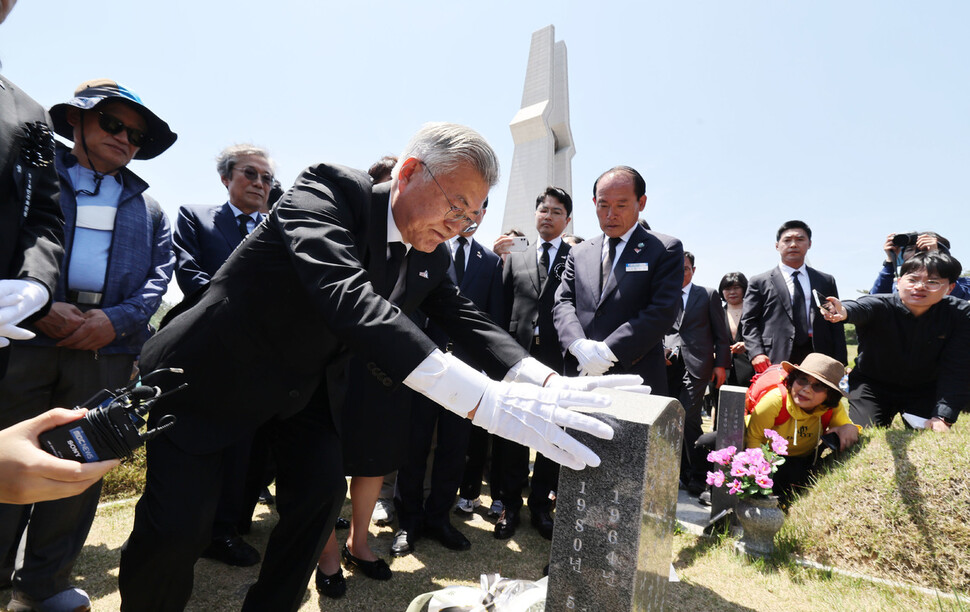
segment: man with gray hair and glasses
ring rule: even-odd
[[[355,353],[379,383],[390,390],[401,382],[485,429],[527,445],[574,470],[599,464],[599,458],[562,428],[612,438],[612,428],[595,419],[567,408],[606,406],[610,399],[587,391],[595,387],[639,385],[639,376],[566,379],[539,363],[457,291],[447,272],[452,258],[444,242],[472,225],[498,175],[497,155],[479,134],[463,126],[441,123],[424,125],[403,151],[388,183],[374,185],[367,173],[325,163],[308,168],[203,290],[174,309],[141,356],[145,368],[184,367],[187,388],[156,403],[151,422],[171,414],[178,419],[174,427],[148,443],[148,472],[145,492],[137,506],[133,531],[123,550],[119,577],[123,610],[182,610],[191,595],[194,563],[206,542],[217,494],[213,485],[222,469],[222,449],[267,422],[277,463],[277,498],[280,520],[270,537],[257,582],[248,590],[243,610],[297,610],[318,556],[335,522],[346,490],[335,409],[344,394],[342,360]],[[474,355],[485,374],[440,351],[406,316],[418,308]],[[261,376],[244,376],[254,363],[260,363]]]

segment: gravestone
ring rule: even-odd
[[[733,446],[740,450],[744,448],[744,434],[745,430],[744,415],[744,404],[747,387],[722,385],[719,394],[717,413],[715,451]],[[711,519],[719,516],[724,510],[736,508],[737,502],[737,496],[728,494],[727,487],[712,487]]]
[[[601,457],[601,466],[578,471],[562,468],[557,493],[556,516],[551,555],[546,611],[573,610],[580,612],[661,610],[670,573],[684,416],[680,403],[672,398],[636,394],[612,390],[599,390],[613,398],[612,406],[594,413],[615,428],[614,439],[607,441],[576,432],[570,432]]]

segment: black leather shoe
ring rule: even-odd
[[[391,555],[395,557],[401,557],[409,555],[414,551],[413,540],[413,536],[407,531],[400,529],[395,533],[393,542],[390,549]]]
[[[505,508],[499,518],[494,528],[494,538],[503,540],[511,538],[515,533],[520,521],[519,512]]]
[[[463,551],[471,549],[471,543],[466,537],[449,522],[445,522],[426,526],[424,532],[425,536],[436,540],[449,549],[457,551]]]
[[[213,539],[201,555],[204,558],[216,560],[231,566],[246,567],[258,564],[261,559],[260,553],[253,547],[247,543],[239,536]]]
[[[549,510],[547,509],[532,511],[530,508],[531,520],[532,526],[536,528],[542,537],[548,540],[552,539],[554,524],[554,520]]]
[[[338,517],[335,524],[335,529],[350,529],[350,521],[343,517]]]
[[[315,578],[316,588],[319,593],[331,599],[337,599],[343,597],[346,592],[347,585],[341,569],[338,568],[337,572],[332,575],[327,575],[322,572],[318,565],[315,574]]]
[[[698,502],[703,506],[711,506],[712,502],[711,495],[711,490],[705,490],[699,494],[698,498]]]
[[[365,561],[352,555],[345,544],[342,550],[342,556],[345,566],[350,569],[359,570],[367,577],[377,580],[390,580],[393,574],[385,561],[381,559],[373,561]]]

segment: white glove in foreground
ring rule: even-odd
[[[612,367],[612,361],[607,357],[607,353],[612,356],[612,352],[607,347],[604,352],[599,345],[603,344],[604,348],[606,344],[587,339],[577,339],[568,348],[569,352],[575,356],[578,362],[578,370],[582,376],[591,375],[599,376],[603,374]]]
[[[47,303],[49,296],[47,289],[42,284],[31,280],[5,279],[0,281],[0,348],[7,346],[10,339],[21,340],[33,338],[35,334],[27,330],[16,327],[18,323],[36,312]]]
[[[497,435],[535,449],[550,459],[575,470],[580,470],[589,465],[596,468],[600,462],[599,457],[588,448],[563,431],[563,427],[582,431],[600,438],[612,439],[613,431],[611,427],[590,416],[570,410],[565,406],[608,406],[612,401],[607,397],[586,392],[539,387],[529,384],[492,381],[487,387],[472,422]]]
[[[592,417],[568,410],[565,406],[608,406],[611,402],[610,398],[590,393],[561,389],[544,389],[533,384],[496,382],[449,354],[435,350],[405,379],[404,384],[464,418],[477,407],[473,423],[501,436],[535,449],[554,461],[578,470],[588,465],[597,466],[600,459],[586,447],[564,432],[560,427],[568,427],[589,433],[601,438],[612,439],[612,428]]]
[[[597,388],[612,388],[623,391],[644,394],[650,394],[652,390],[650,386],[643,385],[643,379],[637,375],[607,375],[605,376],[593,376],[573,377],[555,376],[549,379],[546,384],[547,388],[567,389],[581,391],[591,391]]]

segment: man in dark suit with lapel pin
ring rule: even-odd
[[[693,253],[685,252],[682,303],[674,324],[663,341],[667,358],[668,392],[680,401],[685,410],[684,438],[680,472],[681,483],[691,494],[698,495],[704,490],[707,467],[706,450],[695,449],[695,442],[702,433],[702,405],[707,384],[713,380],[717,389],[725,382],[727,369],[731,364],[730,338],[719,295],[715,290],[693,284],[692,280],[695,270]]]
[[[266,150],[249,144],[227,146],[216,159],[218,174],[228,193],[227,203],[214,206],[197,205],[180,207],[173,240],[176,262],[175,278],[184,295],[189,297],[207,284],[237,246],[262,220],[261,210],[265,208],[274,179],[272,162]],[[212,539],[202,556],[234,566],[245,567],[254,565],[260,561],[260,553],[242,538],[236,529],[250,509],[246,499],[246,480],[251,464],[252,439],[244,439],[226,449],[225,469],[222,476],[222,491],[212,531]]]
[[[207,541],[217,495],[212,488],[222,468],[222,449],[269,421],[277,467],[277,506],[280,518],[269,540],[257,582],[250,588],[242,610],[297,610],[323,544],[333,528],[346,490],[335,409],[346,391],[325,375],[336,370],[350,352],[362,358],[368,371],[389,390],[401,382],[491,432],[527,444],[576,469],[598,464],[598,457],[564,431],[562,426],[609,438],[613,430],[593,418],[564,407],[608,405],[608,398],[583,391],[596,386],[638,384],[639,377],[610,377],[590,381],[561,377],[535,360],[459,292],[447,274],[452,261],[444,241],[469,227],[498,177],[498,161],[491,147],[472,129],[452,124],[427,124],[413,137],[400,157],[391,182],[374,186],[366,173],[324,163],[308,168],[203,290],[171,311],[165,324],[142,352],[144,368],[182,367],[185,376],[159,383],[166,389],[183,380],[188,387],[155,403],[149,425],[170,414],[178,419],[174,427],[147,443],[148,467],[145,491],[137,506],[132,533],[122,552],[119,579],[123,611],[183,609],[192,592],[193,565]],[[407,317],[419,308],[454,340],[472,351],[482,372],[443,352]],[[255,363],[261,364],[263,376],[239,376]],[[378,292],[390,288],[388,300]]]
[[[471,542],[450,523],[449,514],[461,482],[472,428],[470,421],[444,408],[419,393],[412,401],[409,446],[406,462],[398,470],[396,503],[400,528],[391,547],[392,556],[403,556],[412,552],[414,541],[423,536],[433,538],[449,549],[460,551],[471,549]],[[493,321],[498,322],[504,313],[502,286],[502,260],[472,238],[477,227],[470,231],[463,231],[447,242],[455,263],[450,272],[462,295],[469,299]],[[428,322],[427,335],[441,348],[453,352],[457,358],[475,367],[476,361],[473,352],[452,344],[446,333],[434,323]],[[424,484],[427,461],[436,426],[437,434],[428,497],[424,500]],[[473,217],[478,225],[487,212],[487,199],[479,215]]]
[[[805,265],[805,258],[812,244],[812,231],[804,221],[792,220],[783,224],[777,232],[775,246],[780,255],[780,265],[752,278],[745,294],[741,322],[746,349],[756,372],[762,372],[770,365],[787,361],[797,364],[809,353],[816,352],[825,354],[846,364],[847,354],[843,323],[833,323],[826,321],[813,304],[812,291],[817,290],[821,296],[839,297],[835,280],[832,276]]]
[[[675,319],[680,302],[684,259],[682,243],[676,238],[644,229],[638,222],[638,214],[646,207],[645,181],[634,168],[619,166],[603,173],[594,184],[594,205],[603,234],[576,246],[568,254],[564,275],[555,300],[554,320],[565,359],[565,374],[599,375],[607,372],[637,374],[659,395],[667,394],[666,372],[662,341]]]
[[[549,187],[537,197],[535,217],[539,240],[523,252],[509,253],[503,274],[507,313],[504,319],[511,334],[532,356],[559,373],[563,373],[563,358],[552,315],[555,294],[560,284],[570,246],[561,239],[571,218],[572,200],[569,194],[557,187]],[[519,523],[519,514],[522,504],[522,489],[529,476],[529,449],[522,445],[496,438],[495,445],[498,449],[493,456],[493,483],[497,484],[504,510],[496,523],[494,532],[496,539],[512,538]],[[559,466],[537,452],[528,500],[531,522],[545,539],[551,539],[553,527],[551,495],[558,485]],[[497,466],[494,457],[498,457]]]

